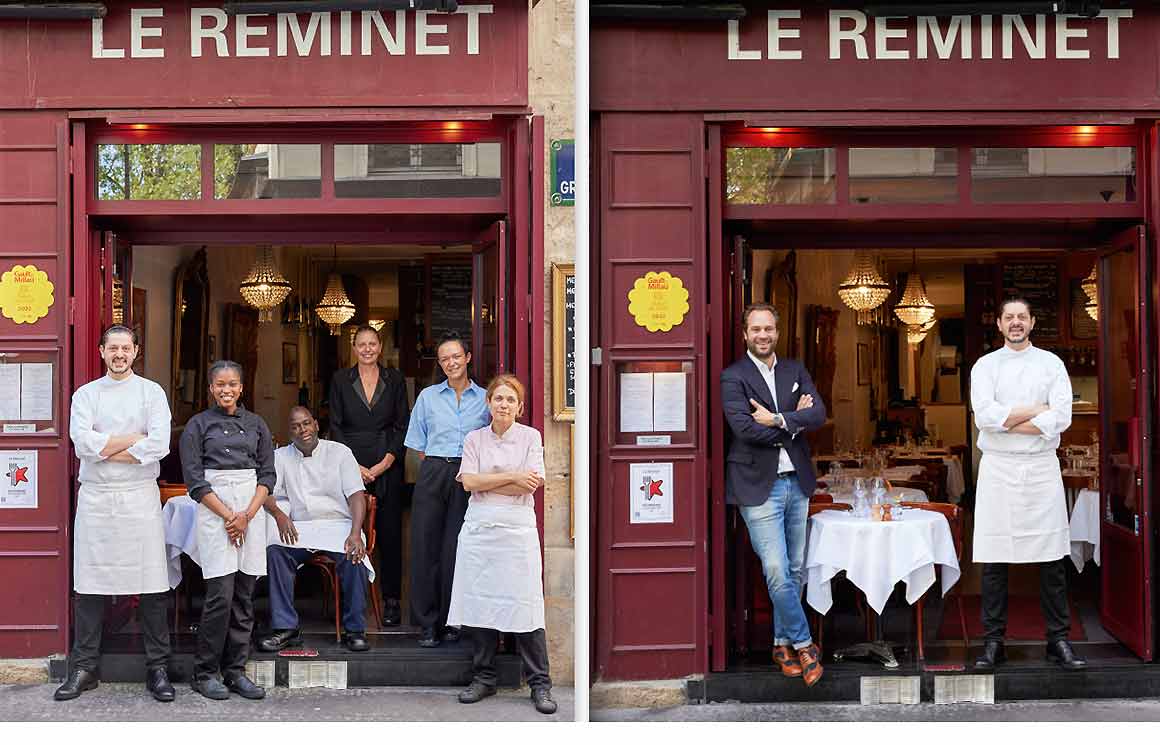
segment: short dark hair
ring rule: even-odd
[[[768,312],[772,314],[776,325],[780,323],[780,315],[777,309],[769,303],[760,302],[758,303],[753,303],[745,307],[742,314],[743,328],[747,328],[750,315],[756,312]]]
[[[313,420],[315,418],[310,408],[304,405],[296,405],[290,408],[288,415],[288,419],[293,417],[296,412],[303,412]]]
[[[1001,317],[1007,305],[1013,303],[1018,303],[1022,304],[1027,308],[1029,316],[1034,317],[1034,312],[1032,307],[1026,298],[1020,295],[1010,295],[1002,300],[999,309],[999,315]]]
[[[435,347],[436,355],[438,358],[438,350],[445,344],[454,342],[459,344],[462,350],[465,354],[469,353],[467,346],[465,341],[459,333],[452,331],[450,331],[441,336]]]
[[[121,333],[128,334],[131,338],[133,346],[139,346],[139,336],[136,330],[121,324],[114,324],[104,330],[100,338],[100,347],[106,346],[109,335]]]
[[[211,383],[216,375],[227,370],[234,370],[238,374],[239,378],[244,378],[244,370],[241,364],[231,360],[220,359],[214,362],[208,367],[208,379]]]

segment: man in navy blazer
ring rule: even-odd
[[[726,500],[737,506],[747,526],[751,542],[760,559],[773,607],[774,660],[786,677],[802,677],[810,687],[823,675],[817,648],[813,643],[801,600],[809,496],[815,490],[816,478],[804,433],[820,428],[826,420],[825,406],[804,366],[798,360],[778,359],[774,351],[778,338],[778,313],[773,306],[764,303],[747,306],[743,314],[743,335],[748,353],[721,373],[723,411],[733,434],[726,465]]]

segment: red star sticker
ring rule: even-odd
[[[15,486],[21,483],[29,483],[26,473],[27,473],[28,467],[19,467],[6,474],[11,480],[11,485]]]
[[[663,480],[654,481],[650,479],[648,484],[640,487],[643,492],[647,489],[646,499],[650,499],[655,496],[663,496],[663,492],[660,490],[663,483]]]

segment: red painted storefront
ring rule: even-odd
[[[597,489],[592,499],[593,676],[608,679],[673,678],[725,669],[745,630],[736,601],[733,510],[724,506],[724,422],[720,415],[717,381],[721,370],[743,351],[736,331],[742,266],[732,244],[737,235],[760,235],[772,246],[819,248],[1004,245],[1124,250],[1138,263],[1135,312],[1141,379],[1130,427],[1141,507],[1139,532],[1103,525],[1104,554],[1103,626],[1141,659],[1152,660],[1155,650],[1152,457],[1156,227],[1160,214],[1157,161],[1160,108],[1160,11],[1131,5],[1091,19],[1025,16],[874,19],[853,3],[749,4],[742,20],[674,21],[661,9],[648,19],[603,18],[596,3],[591,38],[592,178],[593,344],[601,349],[600,366],[593,369],[592,442]],[[1135,192],[1118,203],[980,203],[971,198],[971,147],[1088,147],[1135,147]],[[835,198],[820,204],[735,204],[725,198],[726,148],[730,147],[833,148],[837,156]],[[955,147],[959,165],[954,197],[943,204],[866,204],[850,199],[846,154],[854,147]],[[686,430],[666,445],[638,443],[619,429],[619,372],[643,362],[681,361],[692,374]],[[688,287],[690,312],[671,332],[651,333],[633,321],[626,296],[635,279],[650,271],[669,271]],[[673,462],[674,512],[672,523],[634,524],[627,513],[631,463]]]
[[[0,509],[0,658],[28,658],[67,653],[70,640],[71,532],[76,464],[66,435],[71,391],[101,373],[96,348],[100,327],[111,318],[112,276],[103,269],[116,263],[118,245],[213,243],[473,244],[477,247],[475,303],[492,309],[488,352],[497,368],[513,370],[542,391],[543,333],[531,333],[543,313],[542,261],[543,121],[528,106],[528,10],[522,2],[460,3],[458,12],[396,11],[234,16],[214,5],[185,2],[134,3],[107,1],[103,20],[0,20],[0,270],[30,263],[47,272],[56,289],[48,315],[28,325],[0,317],[0,351],[54,361],[53,421],[32,434],[4,433],[4,450],[36,450],[39,461],[39,503],[35,509]],[[365,143],[493,143],[501,145],[501,185],[497,195],[376,198],[336,194],[335,146]],[[180,143],[201,145],[201,197],[182,201],[107,201],[95,195],[95,152],[100,144]],[[213,144],[248,142],[321,145],[320,195],[314,198],[214,199]],[[543,406],[534,396],[529,401],[531,424],[542,428]]]

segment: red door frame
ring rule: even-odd
[[[413,242],[440,245],[453,236],[468,244],[477,232],[471,226],[506,217],[509,223],[504,271],[510,292],[506,322],[507,368],[530,384],[525,416],[531,425],[543,433],[545,411],[543,366],[531,362],[545,358],[544,331],[531,319],[543,317],[545,296],[543,285],[544,118],[540,116],[487,117],[455,122],[414,121],[326,127],[315,121],[300,127],[284,124],[273,127],[112,126],[78,120],[71,122],[72,199],[70,323],[72,327],[72,349],[65,350],[69,378],[61,383],[64,400],[80,385],[101,375],[101,362],[96,352],[101,326],[101,235],[97,225],[113,224],[127,241],[200,241],[242,244],[254,242],[253,234],[204,227],[212,215],[225,222],[257,215],[272,226],[278,221],[303,215],[324,225],[354,225],[340,233],[343,243]],[[501,195],[493,198],[403,199],[339,199],[334,196],[333,144],[361,143],[502,142]],[[97,144],[121,142],[202,143],[202,200],[119,202],[95,200],[92,169]],[[319,199],[213,200],[213,142],[322,143],[322,195]],[[277,229],[261,232],[269,240],[330,243],[336,231]],[[541,547],[543,547],[544,506],[542,489],[534,502]],[[403,222],[404,230],[384,233],[381,224],[389,219]],[[71,539],[62,560],[66,576],[71,576]],[[71,456],[71,483],[75,485],[76,457]],[[61,652],[66,652],[70,631],[65,627]],[[339,222],[327,222],[327,215],[340,215]],[[358,222],[360,216],[376,216],[374,221]],[[442,231],[430,226],[447,223]]]
[[[1091,222],[1102,220],[1150,220],[1151,227],[1160,224],[1158,138],[1160,126],[1155,123],[1129,127],[1031,127],[997,130],[969,130],[952,127],[920,127],[896,131],[867,130],[863,127],[822,130],[770,127],[746,128],[727,122],[707,125],[707,200],[709,265],[722,301],[709,303],[708,378],[715,381],[732,360],[734,268],[727,266],[726,226],[730,220],[756,222],[773,231],[779,223],[805,240],[827,245],[831,239],[808,228],[828,222],[878,220],[894,225],[948,223],[952,220],[1002,227],[1002,222],[1074,219]],[[1130,145],[1136,147],[1136,201],[1119,205],[973,205],[970,198],[969,145],[999,147]],[[777,147],[836,146],[838,199],[831,205],[724,205],[725,148],[732,145]],[[846,197],[848,159],[844,153],[850,146],[879,147],[959,146],[959,205],[851,205]],[[724,423],[709,416],[712,496],[710,564],[712,588],[711,623],[711,671],[726,670],[732,631],[728,582],[727,517],[724,500]],[[1151,660],[1157,619],[1152,615],[1152,566],[1146,560],[1143,565],[1146,612],[1141,657]],[[920,234],[903,239],[901,245],[929,246],[932,240]],[[709,388],[709,411],[720,411],[719,391]],[[1145,556],[1151,556],[1151,529],[1142,529]],[[1151,479],[1150,458],[1145,458],[1146,479]],[[1160,416],[1160,402],[1152,400],[1156,416]],[[1151,282],[1151,293],[1158,293],[1156,282]],[[1160,273],[1159,256],[1152,258]],[[1153,302],[1151,312],[1160,313]]]

